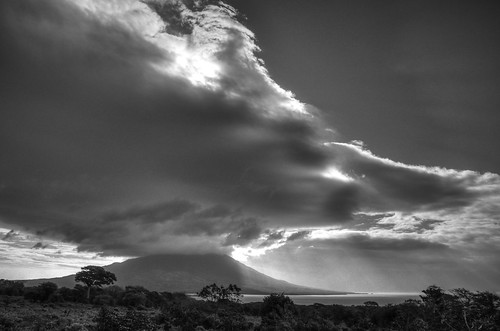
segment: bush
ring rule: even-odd
[[[17,329],[16,326],[17,323],[11,318],[10,318],[7,316],[0,316],[0,330],[9,331],[13,331]]]
[[[128,310],[122,322],[120,331],[152,331],[156,330],[156,325],[147,314],[133,310]]]
[[[124,294],[121,301],[121,304],[128,307],[142,307],[146,306],[147,300],[147,298],[146,293],[150,292],[148,291],[144,288],[140,286],[127,286]]]
[[[24,285],[22,282],[18,281],[14,281],[2,279],[0,279],[0,295],[17,296],[22,296],[24,292]]]
[[[179,303],[174,303],[166,306],[162,309],[161,322],[165,324],[165,329],[168,329],[173,326],[176,327],[182,327],[182,330],[194,330],[198,326],[203,326],[203,324],[207,322],[208,315],[198,310],[195,305],[183,306]]]
[[[237,302],[237,303],[241,302],[241,290],[238,286],[233,284],[229,284],[227,288],[223,286],[219,286],[215,283],[205,286],[197,295],[201,298],[213,302]]]
[[[66,328],[66,331],[88,331],[88,329],[83,325],[79,323],[74,323],[72,324]]]
[[[115,304],[114,298],[112,296],[105,294],[100,294],[102,295],[98,295],[93,298],[92,303],[96,305],[107,305],[111,306]]]
[[[96,318],[97,326],[96,325],[97,331],[153,331],[157,329],[153,320],[145,313],[133,310],[128,310],[124,317],[122,316],[115,311],[107,307],[102,307],[99,312]]]
[[[113,311],[106,307],[102,307],[99,312],[96,318],[97,326],[96,325],[97,331],[120,331],[120,327],[119,318],[117,314]]]
[[[35,287],[31,287],[25,288],[24,293],[24,297],[29,300],[33,302],[43,302],[52,301],[53,297],[56,292],[58,288],[56,284],[51,282],[45,282]]]
[[[262,306],[261,311],[261,315],[267,315],[271,313],[275,313],[279,316],[284,316],[288,312],[295,313],[295,306],[293,301],[289,297],[284,295],[284,293],[272,293],[271,295],[264,297]]]
[[[297,326],[297,310],[292,300],[287,296],[282,293],[274,293],[265,297],[264,296],[261,312],[262,319],[261,328],[263,330],[294,330]]]

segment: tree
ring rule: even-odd
[[[23,295],[24,289],[24,284],[20,281],[14,281],[2,279],[0,279],[0,295],[16,296],[20,296]]]
[[[227,288],[223,286],[219,286],[214,283],[213,284],[205,286],[201,291],[196,294],[201,298],[213,302],[240,302],[242,297],[241,290],[238,286],[233,284],[229,284]]]
[[[48,301],[51,297],[51,296],[55,294],[58,289],[58,285],[52,282],[45,282],[38,285],[38,287],[41,301]]]
[[[101,267],[97,266],[86,266],[81,268],[82,270],[75,275],[75,281],[83,283],[87,286],[87,301],[90,297],[90,291],[92,286],[100,287],[103,285],[111,285],[117,280],[115,275]]]
[[[58,287],[55,283],[51,282],[45,282],[33,287],[29,287],[25,288],[24,294],[24,298],[30,300],[34,302],[45,302],[50,300],[55,294],[58,289]]]
[[[273,293],[263,298],[263,304],[261,310],[261,314],[264,315],[271,313],[275,313],[281,317],[283,317],[287,311],[295,312],[295,305],[292,299],[283,293]]]
[[[261,307],[261,316],[262,320],[261,327],[262,330],[294,330],[298,328],[297,319],[297,310],[292,299],[282,293],[273,293],[263,298],[263,303]]]

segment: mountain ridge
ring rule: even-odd
[[[108,271],[113,272],[117,278],[115,285],[123,286],[143,286],[149,290],[160,291],[194,293],[200,291],[204,286],[214,283],[221,285],[237,284],[245,294],[266,294],[278,292],[283,292],[287,294],[345,294],[349,292],[334,291],[314,288],[290,283],[283,280],[279,280],[266,275],[226,255],[212,254],[195,255],[163,254],[135,258],[115,263],[103,267]],[[24,280],[25,286],[34,286],[44,282],[53,282],[58,285],[72,288],[75,284],[74,275],[69,275],[64,277],[41,279]]]

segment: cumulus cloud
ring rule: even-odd
[[[354,251],[447,251],[474,241],[497,242],[500,188],[499,175],[402,164],[371,154],[362,141],[337,142],[319,112],[273,82],[261,58],[254,34],[238,20],[238,12],[227,4],[211,1],[126,0],[46,1],[1,2],[0,7],[1,74],[0,122],[0,222],[52,238],[76,244],[80,252],[92,251],[110,255],[130,256],[166,252],[230,252],[236,246],[271,251],[311,244],[316,230],[321,227],[386,234],[376,240],[366,233],[340,240],[343,245]],[[314,241],[315,247],[321,243],[321,251],[332,251],[340,246]],[[409,233],[416,237],[400,237]]]

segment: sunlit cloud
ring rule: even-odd
[[[96,252],[84,252],[78,251],[77,245],[57,241],[19,231],[11,230],[0,228],[0,266],[0,278],[15,279],[44,278],[57,277],[78,272],[82,266],[89,265],[97,265],[102,266],[124,261],[127,257],[103,256]]]
[[[343,173],[341,171],[334,167],[329,167],[327,170],[322,173],[323,176],[330,179],[333,179],[345,182],[349,182],[354,180],[354,179]]]
[[[115,260],[114,256],[135,256],[151,254],[215,252],[229,254],[240,260],[254,262],[297,252],[304,257],[318,255],[317,261],[337,255],[337,262],[348,263],[343,250],[367,265],[386,258],[403,261],[407,252],[414,263],[423,261],[430,266],[435,260],[417,254],[447,256],[459,261],[462,251],[476,257],[500,245],[500,178],[498,174],[405,164],[372,153],[364,141],[339,142],[335,123],[326,124],[319,110],[304,103],[273,80],[263,61],[253,32],[240,22],[237,10],[221,2],[162,0],[98,0],[47,2],[26,0],[26,6],[14,2],[1,4],[0,36],[8,51],[3,79],[8,92],[1,101],[0,127],[7,138],[0,145],[2,156],[0,191],[0,220],[3,224],[2,257],[15,251],[15,259],[37,267],[53,253],[68,271],[91,260],[101,264]],[[489,267],[499,262],[488,255]],[[351,270],[366,269],[349,262]],[[9,233],[9,225],[23,231]]]

